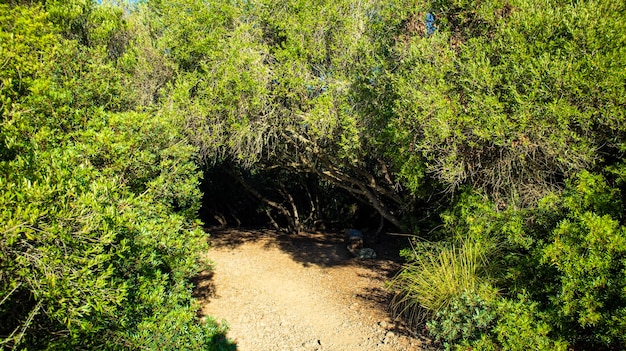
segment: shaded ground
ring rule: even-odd
[[[236,341],[240,351],[287,350],[323,350],[342,351],[365,350],[426,350],[431,341],[423,338],[413,337],[400,321],[393,320],[388,312],[389,293],[384,289],[385,282],[399,270],[397,255],[399,242],[382,239],[386,246],[374,246],[380,259],[364,261],[351,258],[345,247],[342,235],[325,233],[307,233],[294,236],[267,230],[223,230],[211,232],[211,247],[208,256],[215,264],[214,270],[198,277],[196,294],[203,302],[202,313],[226,320],[230,326],[229,337]]]

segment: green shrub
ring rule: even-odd
[[[432,320],[427,323],[430,334],[443,345],[445,350],[497,350],[508,351],[537,350],[567,350],[567,344],[559,340],[553,340],[550,334],[551,329],[547,323],[540,319],[537,304],[528,300],[525,296],[521,295],[515,300],[493,296],[490,300],[486,300],[474,292],[470,291],[464,291],[445,308],[437,313]]]
[[[515,299],[501,299],[496,304],[498,317],[497,322],[491,333],[495,335],[495,339],[501,350],[521,351],[524,350],[556,350],[563,351],[567,350],[567,343],[556,336],[552,332],[553,328],[548,324],[539,309],[537,303],[530,300],[524,295],[520,295]]]
[[[582,172],[570,182],[566,191],[561,198],[552,197],[545,200],[543,207],[545,211],[560,214],[560,219],[551,230],[551,239],[541,249],[541,262],[544,267],[552,269],[557,272],[550,284],[554,290],[549,302],[553,320],[562,329],[562,333],[577,342],[588,345],[615,347],[619,345],[626,345],[626,286],[626,229],[618,220],[623,210],[617,189],[611,188],[603,177],[586,172]]]
[[[0,114],[0,281],[0,349],[65,350],[83,349],[128,350],[226,350],[235,348],[224,336],[226,329],[211,319],[200,321],[197,315],[199,308],[192,297],[191,277],[209,265],[200,259],[207,248],[206,235],[196,218],[201,196],[198,186],[200,174],[195,163],[196,149],[187,143],[175,121],[150,113],[118,112],[125,107],[122,83],[112,66],[104,65],[101,49],[85,47],[58,35],[40,6],[0,5],[0,52],[10,52],[7,62],[0,67]]]
[[[89,132],[95,139],[108,138],[108,143],[82,143],[83,132],[74,133],[72,145],[37,145],[31,158],[39,161],[34,164],[22,156],[2,163],[0,175],[0,259],[2,272],[0,283],[3,345],[8,348],[87,349],[95,348],[160,350],[211,349],[214,341],[226,345],[224,330],[211,321],[202,324],[197,321],[198,306],[194,304],[188,279],[207,265],[198,259],[206,249],[206,235],[191,216],[201,197],[197,191],[198,173],[192,163],[193,148],[183,148],[175,137],[168,140],[163,133],[144,133],[142,138],[160,138],[161,145],[156,139],[141,146],[139,138],[119,140],[115,128],[124,129],[112,119]],[[87,149],[104,147],[121,148],[124,144],[136,153],[121,153],[99,164],[89,157]],[[149,127],[154,117],[134,114]],[[128,158],[124,170],[115,170],[122,158]],[[134,174],[151,175],[140,184]],[[158,160],[159,172],[152,169],[153,160]],[[170,186],[178,189],[174,195],[166,191]]]
[[[481,339],[484,334],[489,333],[496,323],[496,311],[492,302],[488,302],[473,291],[464,290],[445,307],[436,313],[433,318],[427,324],[430,335],[442,344],[446,350],[454,349],[454,346],[462,342],[469,342],[473,343]]]
[[[620,224],[623,209],[619,191],[608,184],[603,176],[583,172],[568,181],[566,191],[545,196],[535,209],[496,211],[485,202],[481,206],[479,197],[468,196],[443,216],[449,238],[457,238],[464,234],[479,242],[498,242],[498,249],[492,252],[482,274],[488,273],[495,288],[509,296],[522,294],[532,309],[528,310],[527,321],[539,329],[535,331],[517,320],[512,311],[518,308],[523,318],[525,312],[518,300],[504,300],[500,303],[498,320],[494,330],[501,330],[497,345],[519,350],[525,342],[540,345],[554,339],[554,348],[561,344],[557,340],[565,340],[570,344],[592,349],[602,348],[621,349],[625,343],[626,289],[626,228]],[[522,341],[537,333],[547,336],[546,340]],[[454,311],[446,310],[439,314],[439,318]],[[412,274],[419,275],[424,271],[416,270]]]
[[[602,348],[619,349],[624,345],[626,306],[626,228],[619,223],[623,209],[619,191],[609,185],[602,176],[583,172],[567,182],[564,193],[547,195],[536,208],[498,211],[490,202],[477,195],[466,195],[449,211],[444,214],[443,237],[451,240],[419,245],[405,253],[408,262],[394,282],[400,293],[395,302],[404,309],[405,315],[419,314],[422,319],[429,316],[434,318],[432,326],[438,338],[450,345],[460,345],[465,339],[483,343],[481,348],[487,348],[487,339],[498,349],[520,349],[525,345],[536,345],[537,349],[559,348],[564,342],[592,349]],[[488,326],[481,320],[459,318],[459,311],[467,308],[483,310],[496,316]],[[493,301],[482,285],[487,282],[507,297],[522,294],[523,300],[501,299],[494,305],[488,305]],[[472,299],[477,296],[489,304],[482,305]],[[463,290],[475,295],[459,297]],[[533,307],[523,307],[524,302]]]
[[[386,125],[394,148],[405,148],[405,152],[397,156],[407,164],[420,157],[424,166],[416,174],[429,173],[451,189],[470,184],[504,201],[531,205],[547,193],[560,187],[563,177],[595,165],[603,157],[610,159],[623,153],[624,116],[625,86],[624,3],[608,0],[578,2],[517,0],[509,1],[424,0],[412,2],[404,14],[405,31],[392,48],[390,76],[396,98],[393,102],[394,115]],[[424,24],[424,12],[432,12],[438,29],[431,36],[418,30]]]

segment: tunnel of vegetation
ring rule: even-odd
[[[623,1],[439,0],[318,0],[148,0],[144,1],[29,0],[0,3],[0,349],[72,349],[229,350],[235,347],[225,336],[226,328],[210,319],[198,319],[190,278],[209,265],[200,258],[207,245],[204,225],[269,225],[289,231],[365,226],[416,235],[412,247],[402,252],[407,263],[391,284],[395,297],[392,307],[421,331],[425,328],[446,349],[514,350],[531,349],[619,350],[626,348],[626,232],[624,210],[626,191],[626,5]]]

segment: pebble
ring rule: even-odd
[[[310,348],[317,347],[321,346],[321,340],[317,339],[313,339],[303,343],[302,346],[306,348]]]

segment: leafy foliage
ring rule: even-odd
[[[555,349],[566,343],[586,348],[600,348],[619,349],[624,343],[625,269],[625,232],[621,222],[622,206],[617,189],[610,187],[602,176],[583,172],[570,180],[564,193],[545,196],[537,207],[520,210],[496,211],[497,207],[480,196],[464,196],[453,210],[444,215],[444,237],[452,242],[441,241],[421,246],[427,250],[409,252],[408,262],[398,277],[395,287],[403,298],[408,300],[411,311],[424,311],[433,318],[429,325],[434,336],[447,344],[449,348],[469,346],[483,349],[518,349],[535,344],[537,349]],[[434,264],[424,264],[424,257],[439,257],[452,245],[465,245],[469,242],[490,252],[480,261],[479,270],[464,264],[467,254],[460,250],[446,260],[440,259]],[[472,282],[490,283],[494,287],[486,290],[477,283],[466,285],[468,275]],[[431,303],[432,299],[447,302],[437,305]],[[528,316],[527,324],[521,323],[521,316]],[[522,295],[519,301],[508,296]],[[445,274],[460,270],[463,274]],[[477,311],[475,315],[466,311]]]
[[[441,342],[446,350],[478,349],[483,350],[525,350],[529,349],[542,350],[567,350],[565,342],[552,340],[549,336],[550,330],[549,325],[540,320],[536,303],[531,302],[523,295],[513,300],[496,297],[487,300],[469,291],[463,291],[456,300],[443,310],[437,313],[433,320],[428,322],[429,333]]]
[[[2,5],[2,49],[11,53],[2,69],[2,157],[0,161],[0,210],[2,239],[0,243],[1,348],[6,349],[229,349],[231,344],[223,337],[225,329],[211,320],[199,322],[196,315],[198,307],[192,300],[189,278],[208,265],[199,259],[206,246],[206,235],[195,219],[201,195],[197,187],[200,175],[194,162],[196,150],[185,141],[174,122],[149,113],[122,112],[133,97],[125,93],[123,75],[100,49],[104,44],[89,44],[61,38],[40,6]],[[98,11],[108,9],[92,7],[92,14],[98,18]]]
[[[528,317],[551,330],[533,334],[545,339],[526,342],[539,348],[557,347],[563,340],[574,347],[620,349],[624,346],[623,311],[623,182],[609,185],[615,174],[620,175],[622,153],[620,143],[622,130],[614,122],[623,119],[623,76],[626,63],[615,55],[623,51],[624,7],[608,1],[593,1],[578,3],[546,2],[541,5],[522,0],[505,2],[429,1],[420,2],[405,14],[404,28],[400,24],[391,59],[398,66],[387,75],[398,96],[389,102],[394,110],[387,126],[394,145],[403,145],[405,152],[397,154],[396,161],[411,166],[398,168],[432,176],[450,191],[464,193],[468,187],[486,197],[462,195],[442,216],[443,227],[430,236],[439,240],[426,253],[435,253],[443,247],[469,241],[481,246],[494,248],[478,278],[488,279],[502,295],[493,299],[491,324],[476,335],[439,327],[435,329],[442,340],[449,338],[449,347],[522,348],[526,334],[522,324],[510,329],[514,324],[496,305],[517,306],[506,297],[520,294],[533,305]],[[402,274],[415,278],[432,272],[427,268],[416,268],[411,259]],[[437,30],[429,35],[423,26],[424,13],[433,13]],[[434,323],[455,321],[456,311],[441,310]],[[468,330],[479,331],[482,321],[469,319],[459,325]],[[454,297],[461,308],[473,308],[475,301],[461,298]],[[502,329],[502,335],[520,335],[506,342],[492,333]],[[416,307],[423,308],[417,297],[413,297]],[[475,290],[468,289],[469,293],[485,298]],[[404,179],[412,180],[410,172]]]
[[[614,144],[607,139],[610,121],[623,119],[623,110],[615,99],[623,98],[623,62],[615,56],[624,50],[623,40],[613,36],[623,29],[623,7],[610,1],[595,1],[573,4],[547,2],[539,6],[534,1],[518,1],[479,3],[460,1],[419,2],[417,11],[434,11],[439,29],[432,35],[414,35],[398,41],[396,49],[401,57],[398,69],[392,74],[399,95],[394,107],[397,116],[390,125],[398,142],[424,158],[426,169],[450,188],[456,188],[468,182],[483,189],[496,198],[517,197],[521,203],[533,202],[555,187],[564,176],[593,165],[601,157],[596,148]],[[617,93],[613,95],[597,92],[600,86]],[[606,41],[592,33],[607,33]]]
[[[626,307],[626,282],[623,275],[626,270],[626,229],[616,218],[622,215],[614,211],[623,206],[616,196],[616,190],[609,187],[601,176],[583,173],[572,183],[562,198],[547,200],[545,206],[554,206],[552,210],[564,214],[552,231],[552,240],[542,248],[542,264],[554,267],[558,273],[558,279],[555,283],[557,294],[550,299],[555,315],[568,330],[572,324],[578,330],[581,341],[609,345],[617,343],[624,344]]]
[[[420,321],[431,317],[431,332],[450,348],[512,349],[561,349],[565,347],[621,349],[626,343],[626,244],[623,213],[626,85],[626,4],[618,1],[476,1],[454,0],[281,1],[154,0],[131,2],[53,1],[0,3],[0,232],[0,341],[3,348],[79,348],[136,349],[231,348],[222,328],[212,320],[198,322],[188,279],[205,265],[197,258],[206,247],[197,217],[202,195],[198,186],[204,171],[205,206],[231,199],[223,208],[257,208],[273,225],[295,231],[331,224],[360,225],[357,213],[367,206],[380,217],[379,225],[426,236],[403,254],[408,264],[391,285],[398,289],[397,308]],[[225,223],[227,216],[218,208],[204,208]]]

